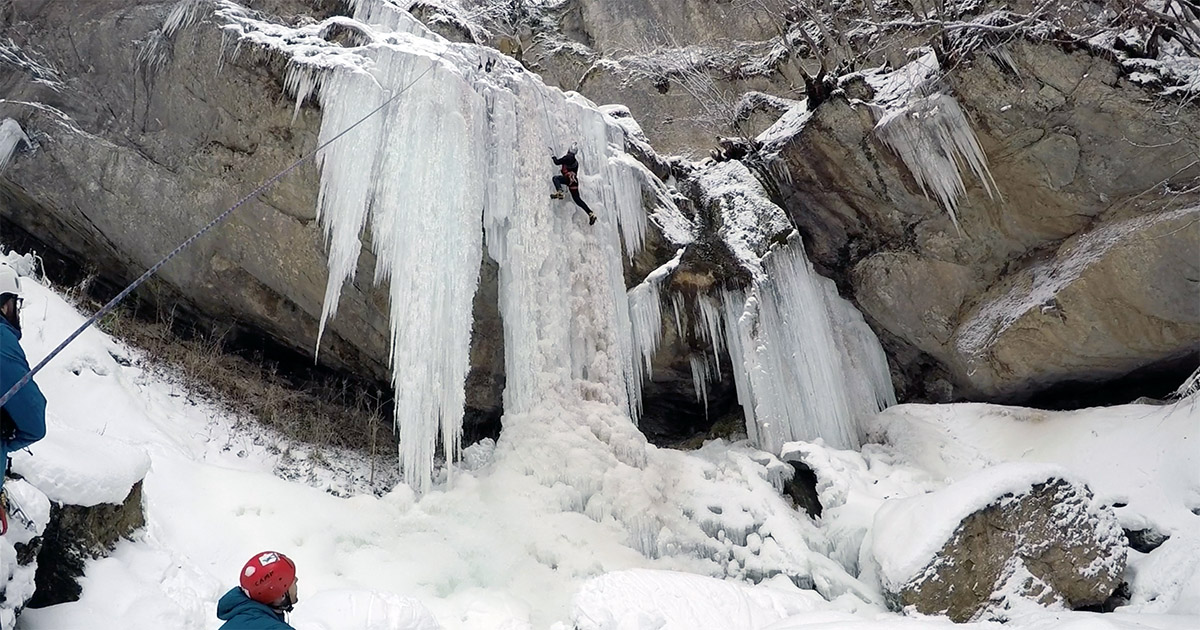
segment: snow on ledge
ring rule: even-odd
[[[49,417],[46,437],[25,450],[12,453],[13,470],[53,501],[63,504],[90,507],[100,504],[122,504],[135,484],[146,476],[150,466],[150,459],[145,450],[112,438],[68,426]]]
[[[933,559],[967,516],[990,505],[1006,494],[1020,495],[1026,493],[1035,485],[1054,478],[1082,484],[1067,469],[1051,464],[1007,463],[983,470],[941,490],[922,495],[884,502],[875,516],[870,550],[879,567],[879,578],[886,588],[897,592]]]

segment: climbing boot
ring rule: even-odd
[[[589,221],[589,225],[593,225],[596,222],[597,218],[595,214],[590,212],[588,213]]]
[[[553,193],[551,193],[550,198],[555,199],[563,199],[565,195],[561,192],[557,191]]]

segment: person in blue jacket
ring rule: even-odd
[[[0,261],[0,396],[4,395],[29,372],[29,365],[19,341],[21,337],[20,311],[22,299],[18,274],[6,263]],[[0,407],[0,464],[7,474],[9,453],[31,445],[44,437],[46,399],[32,378]],[[0,535],[7,531],[7,517],[4,508],[8,500],[0,500]],[[0,497],[3,497],[3,485],[4,475],[0,475]]]
[[[243,567],[240,578],[240,586],[232,589],[220,598],[217,605],[217,617],[225,622],[218,630],[295,630],[286,623],[286,615],[298,600],[296,568],[292,560],[282,553],[271,551],[265,551],[254,555]]]

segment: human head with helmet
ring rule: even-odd
[[[567,153],[573,156],[577,154],[579,146],[577,142],[573,142],[570,146],[567,151]]]
[[[294,562],[284,554],[273,551],[265,551],[255,555],[246,562],[240,575],[240,585],[246,596],[253,600],[280,610],[289,611],[298,600],[296,569]]]
[[[20,322],[19,313],[22,297],[19,276],[13,268],[5,262],[0,261],[0,313],[15,329],[20,330]]]

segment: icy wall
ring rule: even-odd
[[[471,327],[471,308],[483,246],[500,267],[500,304],[505,330],[507,380],[505,392],[506,428],[526,413],[553,400],[600,402],[620,409],[631,433],[640,397],[641,371],[635,367],[622,269],[622,251],[631,256],[640,250],[646,228],[640,193],[648,171],[622,152],[623,132],[583,97],[547,88],[538,77],[492,49],[446,42],[388,3],[359,2],[353,18],[338,17],[295,29],[265,22],[233,2],[221,2],[218,12],[238,41],[279,51],[290,59],[288,82],[299,104],[315,93],[323,109],[321,142],[329,140],[393,96],[394,102],[321,152],[320,218],[330,244],[330,275],[323,320],[335,315],[342,285],[354,278],[365,229],[377,258],[374,280],[389,285],[396,414],[405,477],[418,487],[429,487],[438,432],[444,453],[458,452]],[[601,219],[590,227],[574,204],[550,199],[551,151],[561,154],[572,141],[580,146],[582,194]],[[350,32],[358,46],[344,47],[327,41],[334,32]]]

